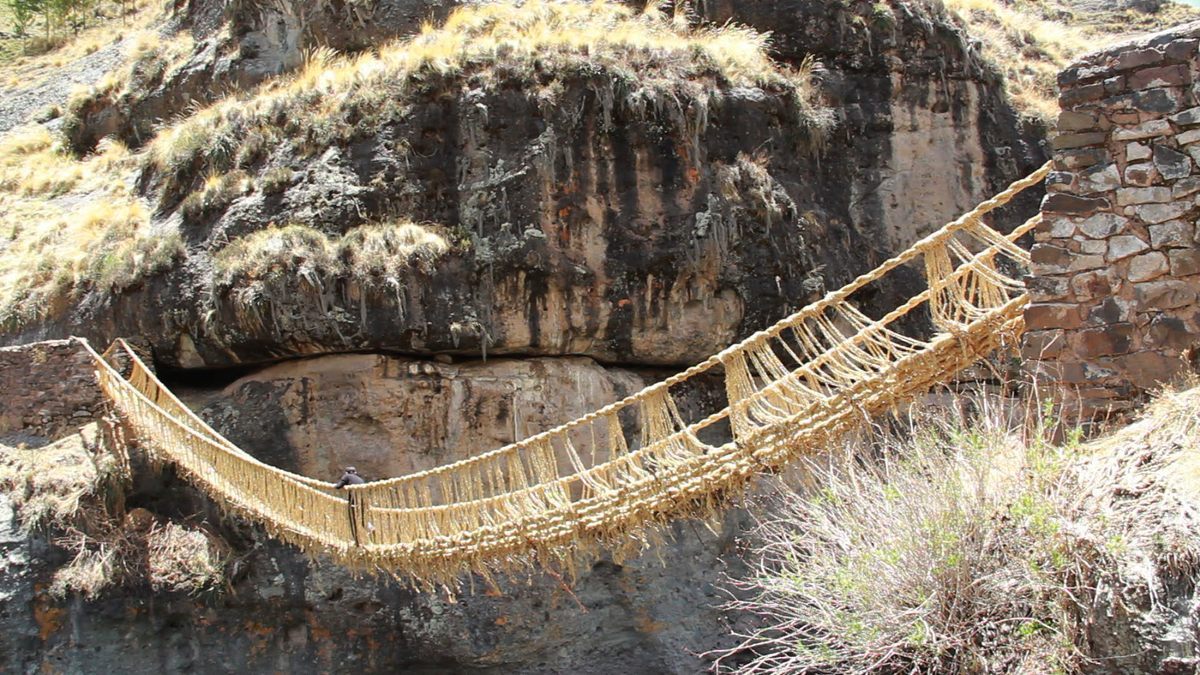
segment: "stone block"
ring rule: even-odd
[[[1164,145],[1155,145],[1153,149],[1153,161],[1160,174],[1166,179],[1171,181],[1187,177],[1191,174],[1193,163],[1188,156]]]
[[[1045,184],[1047,191],[1060,192],[1073,192],[1077,177],[1074,173],[1062,171],[1052,171],[1046,177]]]
[[[1087,218],[1074,220],[1078,230],[1086,236],[1095,239],[1106,238],[1125,229],[1128,221],[1124,217],[1111,213],[1098,213]]]
[[[1069,132],[1088,131],[1092,130],[1097,126],[1098,120],[1097,116],[1094,112],[1080,111],[1061,111],[1057,121],[1057,130],[1060,132]]]
[[[1137,49],[1124,52],[1117,56],[1111,68],[1116,71],[1123,71],[1153,65],[1163,61],[1163,54],[1157,50],[1151,49]]]
[[[1192,249],[1170,250],[1168,254],[1171,275],[1175,277],[1184,277],[1197,274],[1200,274],[1200,250]]]
[[[1081,103],[1102,98],[1106,94],[1105,85],[1101,82],[1085,85],[1063,91],[1059,95],[1059,104],[1062,109],[1070,109]]]
[[[1060,88],[1066,88],[1075,84],[1088,82],[1093,80],[1105,78],[1111,75],[1114,71],[1106,66],[1094,64],[1081,64],[1060,71],[1057,76],[1057,81]]]
[[[1171,189],[1167,187],[1132,187],[1120,189],[1116,193],[1116,201],[1119,206],[1153,203],[1162,203],[1171,202],[1173,198]]]
[[[1191,129],[1175,135],[1175,140],[1181,145],[1186,145],[1200,141],[1200,129]]]
[[[1079,173],[1079,194],[1089,195],[1111,191],[1121,186],[1121,177],[1117,164],[1108,164],[1104,165],[1097,165],[1084,170]]]
[[[1096,255],[1075,255],[1067,269],[1068,272],[1077,272],[1085,270],[1098,269],[1105,266],[1105,260],[1104,256]]]
[[[1028,359],[1051,359],[1057,357],[1066,345],[1066,336],[1063,330],[1045,330],[1043,331],[1029,331],[1025,333],[1022,343],[1022,355]]]
[[[1137,110],[1156,115],[1163,115],[1179,109],[1180,105],[1180,95],[1170,89],[1163,88],[1159,89],[1149,89],[1138,91],[1134,94],[1133,105]]]
[[[1146,334],[1148,346],[1153,347],[1182,351],[1200,344],[1200,336],[1190,331],[1184,321],[1178,318],[1160,314],[1152,320]]]
[[[1197,285],[1188,281],[1172,279],[1136,283],[1134,287],[1136,300],[1139,311],[1175,309],[1194,304],[1197,297]]]
[[[1087,255],[1105,255],[1107,252],[1108,244],[1107,240],[1101,239],[1089,239],[1081,238],[1079,241],[1079,253]]]
[[[1084,147],[1102,145],[1107,139],[1107,135],[1103,132],[1086,132],[1082,133],[1062,134],[1053,138],[1052,147],[1057,150],[1071,149]]]
[[[1130,128],[1117,129],[1112,132],[1113,140],[1120,141],[1129,141],[1162,136],[1170,134],[1171,130],[1170,124],[1165,120],[1151,120]]]
[[[1055,162],[1056,169],[1075,170],[1109,160],[1109,156],[1107,150],[1103,148],[1084,148],[1066,150],[1056,153]]]
[[[1176,200],[1193,194],[1200,191],[1200,177],[1189,177],[1175,182],[1171,187],[1172,199]]]
[[[1042,272],[1051,274],[1065,272],[1074,258],[1074,254],[1065,248],[1048,244],[1036,244],[1031,248],[1030,259],[1032,264],[1037,265]]]
[[[1128,280],[1137,283],[1148,281],[1169,273],[1169,265],[1167,257],[1162,252],[1150,252],[1135,257],[1130,260],[1127,275]],[[1112,246],[1110,241],[1110,251]]]
[[[1184,110],[1169,117],[1169,121],[1181,126],[1188,126],[1200,124],[1200,106]]]
[[[1025,285],[1032,301],[1037,302],[1059,301],[1067,297],[1070,292],[1069,279],[1065,277],[1059,277],[1040,275],[1030,275],[1025,278]]]
[[[1114,357],[1113,360],[1120,370],[1122,376],[1135,386],[1141,389],[1150,389],[1170,381],[1183,370],[1184,364],[1179,358],[1165,355],[1157,351],[1143,351],[1130,354]]]
[[[1177,39],[1167,44],[1163,49],[1164,57],[1169,60],[1176,61],[1184,61],[1192,57],[1196,53],[1198,44],[1200,44],[1200,40],[1194,39]]]
[[[1142,121],[1141,116],[1137,111],[1130,110],[1128,111],[1112,112],[1107,115],[1108,118],[1113,124],[1121,126],[1130,126],[1135,125]],[[1127,95],[1121,98],[1121,107],[1127,107],[1132,105],[1132,96]]]
[[[1163,223],[1148,226],[1152,248],[1177,247],[1184,247],[1191,246],[1193,240],[1194,228],[1192,224],[1183,220],[1174,220]]]
[[[1054,239],[1062,239],[1072,237],[1076,230],[1076,224],[1072,219],[1052,216],[1044,218],[1038,227],[1038,232],[1044,232]]]
[[[1134,214],[1144,222],[1150,224],[1163,222],[1180,217],[1192,208],[1192,204],[1188,202],[1171,202],[1167,203],[1145,204],[1133,207]]]
[[[1107,274],[1101,270],[1076,274],[1070,280],[1070,289],[1078,300],[1084,301],[1099,297],[1108,297],[1112,291],[1111,284]]]
[[[1108,297],[1101,304],[1090,309],[1087,314],[1087,324],[1094,326],[1101,326],[1113,324],[1126,320],[1130,313],[1115,297]]]
[[[1108,251],[1105,258],[1109,262],[1114,262],[1143,252],[1149,250],[1150,246],[1137,236],[1131,235],[1117,235],[1108,240]]]
[[[1107,199],[1082,197],[1061,193],[1056,193],[1045,196],[1040,209],[1044,212],[1080,215],[1089,215],[1097,211],[1109,209],[1111,205]]]
[[[1102,356],[1118,355],[1128,353],[1133,343],[1134,327],[1126,322],[1104,327],[1084,330],[1077,333],[1072,339],[1074,343],[1073,348],[1077,355],[1090,358]]]
[[[1193,144],[1185,146],[1184,145],[1184,149],[1188,155],[1192,158],[1194,162],[1200,162],[1200,144]]]
[[[1082,324],[1079,308],[1076,304],[1060,303],[1040,303],[1030,305],[1025,311],[1026,329],[1031,330],[1062,329],[1079,328]]]
[[[1169,65],[1152,68],[1146,68],[1128,75],[1128,88],[1135,90],[1139,90],[1151,88],[1180,86],[1190,83],[1190,78],[1187,68],[1182,65]]]
[[[1124,184],[1126,185],[1143,187],[1152,185],[1159,180],[1160,176],[1152,163],[1148,163],[1128,164],[1124,174]]]
[[[1146,144],[1137,142],[1131,142],[1126,147],[1126,158],[1128,162],[1135,162],[1151,158],[1151,150]]]

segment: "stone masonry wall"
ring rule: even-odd
[[[38,436],[52,437],[62,431],[79,427],[98,416],[103,409],[102,395],[95,381],[94,370],[90,357],[78,342],[67,340],[57,340],[0,348],[0,391],[3,395],[3,404],[0,408],[0,435],[18,431]]]
[[[1196,214],[1200,193],[1200,25],[1200,21],[1086,56],[1059,74],[1061,112],[1054,147],[1054,172],[1047,178],[1047,195],[1042,206],[1043,222],[1035,233],[1024,356],[1033,361],[1042,382],[1053,384],[1086,415],[1132,408],[1150,387],[1171,379],[1187,368],[1191,348],[1200,343],[1200,248],[1197,244]]]

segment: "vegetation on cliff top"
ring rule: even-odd
[[[176,226],[150,220],[148,207],[130,188],[136,161],[121,144],[107,141],[98,153],[81,160],[68,155],[45,127],[34,126],[8,134],[0,143],[0,325],[16,326],[49,313],[59,301],[82,299],[81,294],[90,291],[106,294],[117,291],[170,264],[183,252],[182,240]]]
[[[574,77],[585,79],[601,74],[615,82],[615,103],[650,111],[667,106],[690,83],[707,83],[700,91],[715,88],[762,87],[791,98],[797,111],[819,135],[832,118],[816,104],[808,66],[792,71],[771,61],[766,36],[741,26],[694,27],[683,17],[669,17],[652,8],[640,14],[611,1],[573,2],[530,0],[521,4],[505,2],[459,7],[440,28],[426,25],[418,36],[381,46],[378,50],[352,57],[341,57],[323,49],[315,51],[300,71],[251,93],[223,100],[166,129],[150,145],[147,161],[165,175],[163,195],[167,200],[191,190],[198,176],[244,169],[261,161],[267,149],[286,141],[310,153],[368,136],[385,122],[403,117],[407,102],[446,85],[448,79],[476,87],[520,84],[532,96],[542,97],[547,107],[555,106],[553,82]]]
[[[999,0],[944,0],[945,6],[959,16],[967,26],[969,36],[979,40],[982,53],[998,67],[1015,106],[1028,117],[1051,124],[1058,114],[1056,75],[1069,63],[1085,53],[1124,39],[1137,32],[1150,32],[1200,17],[1200,11],[1174,2],[1166,2],[1156,11],[1141,11],[1130,9],[1077,11],[1068,0],[1023,0],[1012,3]]]
[[[1200,572],[1200,494],[1190,485],[1200,473],[1200,388],[1160,395],[1141,421],[1099,441],[1081,445],[1077,431],[1056,427],[1054,410],[1025,414],[1010,401],[977,397],[959,403],[971,413],[949,414],[938,406],[895,433],[878,433],[865,443],[853,444],[843,456],[811,461],[802,468],[808,487],[797,492],[782,489],[754,536],[751,578],[738,583],[743,593],[730,609],[757,614],[762,627],[744,636],[744,644],[721,658],[743,673],[846,672],[1086,672],[1094,652],[1088,634],[1109,602],[1128,614],[1156,587],[1155,575],[1188,580]],[[1142,657],[1132,653],[1104,655],[1112,666]],[[1165,623],[1142,631],[1150,642]]]
[[[611,103],[652,115],[693,95],[706,97],[725,87],[762,87],[793,101],[796,114],[818,137],[831,118],[816,104],[808,67],[789,71],[770,60],[766,36],[738,26],[698,27],[653,9],[638,13],[612,2],[529,2],[463,6],[440,27],[426,26],[420,34],[354,57],[318,50],[298,72],[235,95],[161,129],[143,151],[132,153],[110,140],[84,159],[72,158],[43,126],[13,133],[0,146],[0,323],[16,328],[88,297],[98,300],[141,281],[187,255],[179,227],[218,214],[238,197],[257,191],[268,194],[285,190],[294,177],[290,166],[266,163],[269,152],[284,145],[300,156],[368,136],[389,121],[405,115],[408,101],[468,82],[473,88],[519,84],[551,110],[561,79],[603,77],[613,90]],[[327,243],[366,278],[386,277],[399,266],[428,263],[440,256],[438,243],[375,233]],[[129,67],[100,81],[97,91],[116,93],[179,60],[187,41],[155,45],[135,39]],[[243,274],[262,261],[263,250],[250,251],[245,240],[219,254],[225,274]],[[87,99],[78,95],[69,103],[65,125],[76,118],[70,111]],[[240,267],[229,262],[241,253],[249,257]]]

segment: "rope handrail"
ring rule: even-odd
[[[1047,175],[1048,164],[843,287],[682,372],[574,420],[485,453],[414,474],[348,487],[345,500],[328,483],[266,464],[228,441],[178,399],[122,339],[115,343],[132,364],[126,379],[88,345],[104,392],[150,452],[173,463],[224,505],[265,525],[273,533],[311,552],[325,552],[349,566],[402,570],[417,579],[446,581],[464,570],[486,571],[534,560],[572,562],[590,546],[626,539],[673,516],[709,513],[759,471],[773,468],[856,424],[855,409],[875,413],[956,372],[1000,344],[1006,333],[1021,330],[1022,283],[1003,272],[997,258],[1022,268],[1030,259],[1014,242],[1038,224],[1038,215],[1004,236],[983,223],[983,217]],[[922,256],[928,287],[880,318],[872,320],[846,301],[858,290]],[[674,387],[721,366],[727,402],[710,414],[682,411],[673,398]],[[925,304],[937,332],[930,340],[904,335],[894,323]],[[734,438],[715,445],[702,439],[703,431]]]

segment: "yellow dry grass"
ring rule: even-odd
[[[1070,62],[1086,53],[1130,37],[1137,32],[1157,30],[1190,19],[1200,18],[1200,12],[1173,2],[1155,14],[1130,10],[1120,12],[1074,12],[1067,3],[1054,0],[1032,0],[1027,2],[1007,3],[1000,0],[943,0],[943,5],[961,18],[967,26],[969,34],[980,41],[983,54],[998,67],[1015,106],[1025,117],[1051,123],[1058,114],[1056,75]]]
[[[44,127],[32,126],[12,132],[0,141],[0,325],[17,325],[45,316],[73,294],[94,290],[106,292],[126,287],[174,260],[182,251],[182,241],[175,226],[152,224],[146,204],[131,191],[134,158],[119,144],[108,142],[94,155],[80,161],[68,155]]]
[[[451,247],[440,227],[404,222],[390,222],[362,226],[352,229],[340,237],[331,237],[311,227],[296,224],[262,230],[233,241],[214,256],[214,276],[218,287],[227,288],[282,277],[303,278],[315,287],[321,287],[323,279],[346,274],[365,286],[383,283],[397,284],[404,273],[413,268],[428,271]]]

